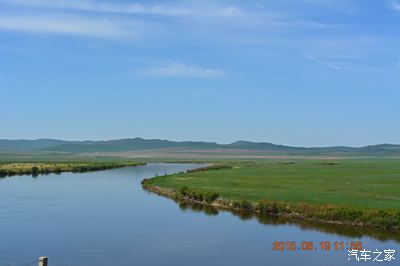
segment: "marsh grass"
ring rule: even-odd
[[[117,168],[127,166],[135,166],[142,165],[145,163],[129,162],[79,162],[57,163],[59,162],[51,163],[38,163],[4,163],[0,164],[0,177],[3,177],[19,175],[30,175],[34,176],[43,175],[51,173],[59,174],[63,172],[70,172],[79,173],[91,171],[96,171]]]

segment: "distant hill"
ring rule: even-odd
[[[288,154],[297,154],[312,155],[327,154],[338,155],[342,154],[357,155],[393,155],[400,156],[400,145],[386,144],[372,145],[359,148],[342,146],[338,147],[315,147],[311,148],[287,146],[264,142],[239,141],[228,144],[220,144],[213,142],[185,141],[174,141],[155,139],[131,138],[123,139],[100,141],[69,141],[50,139],[24,140],[0,140],[0,151],[42,151],[72,153],[97,153],[118,152],[141,151],[157,150],[168,151],[190,151],[194,152],[198,151],[215,150],[223,152],[237,151],[256,152]]]
[[[50,139],[38,139],[36,140],[0,140],[0,151],[25,151],[38,150],[45,149],[66,143],[71,143],[67,141],[66,141]]]
[[[222,145],[220,145],[224,147],[222,148],[242,149],[259,150],[302,150],[302,148],[293,147],[281,145],[278,145],[266,142],[255,142],[245,141],[241,140],[241,141],[234,142],[230,144]]]
[[[65,143],[45,148],[46,150],[51,151],[73,152],[77,153],[86,152],[117,152],[130,151],[151,150],[180,148],[195,149],[212,149],[219,148],[219,144],[211,142],[196,142],[186,141],[180,142],[164,140],[154,139],[132,138],[134,139],[123,139],[103,141],[92,141],[69,143]]]

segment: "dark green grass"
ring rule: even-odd
[[[196,172],[157,177],[149,181],[151,185],[176,189],[185,186],[189,188],[218,193],[221,197],[232,200],[248,200],[254,202],[264,200],[297,204],[304,203],[311,205],[329,205],[364,210],[383,210],[400,211],[400,161],[394,160],[347,160],[335,161],[337,164],[329,164],[325,161],[298,160],[291,164],[275,161],[239,164],[232,164],[233,168],[217,170]]]

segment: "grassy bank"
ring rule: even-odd
[[[31,175],[36,176],[42,174],[56,173],[69,172],[74,172],[78,173],[83,172],[103,170],[116,168],[128,166],[135,166],[142,165],[145,163],[131,162],[67,162],[57,162],[49,163],[51,162],[41,163],[35,162],[31,163],[27,163],[0,163],[0,177],[12,176],[17,175]]]
[[[166,176],[161,176],[143,181],[143,187],[163,195],[183,201],[188,201],[211,205],[223,208],[266,214],[281,215],[316,221],[375,227],[393,230],[400,230],[400,161],[386,161],[346,160],[330,162],[322,161],[301,160],[296,161],[275,161],[251,163],[231,163],[220,168],[215,166],[211,169]]]

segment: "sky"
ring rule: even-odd
[[[177,140],[197,140],[227,143],[239,140],[259,141],[298,146],[329,146],[340,145],[359,146],[382,143],[400,143],[400,0],[258,0],[248,1],[188,0],[182,1],[94,0],[0,0],[0,139],[53,138],[72,140],[91,140],[137,137]]]

